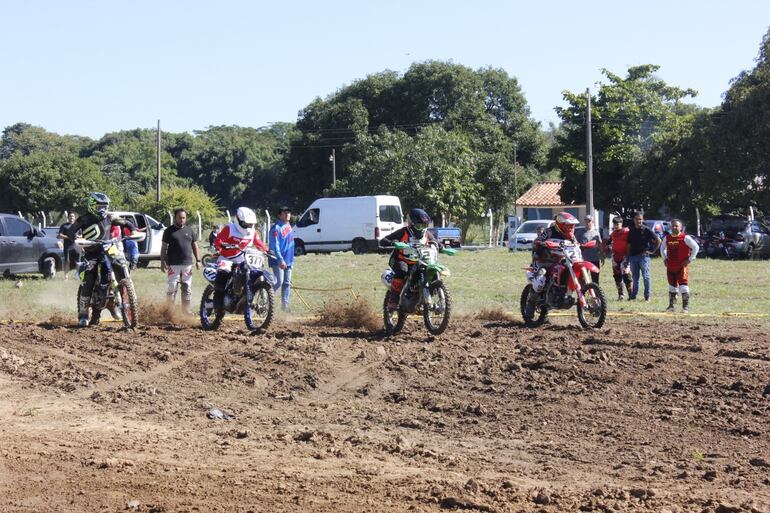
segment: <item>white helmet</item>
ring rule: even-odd
[[[257,221],[257,217],[254,211],[246,207],[238,207],[236,214],[236,227],[243,238],[252,238],[255,232],[255,228]]]

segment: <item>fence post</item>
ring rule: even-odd
[[[198,221],[198,237],[199,241],[202,240],[202,218],[199,210],[196,210],[196,213]]]

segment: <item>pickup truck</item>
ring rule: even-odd
[[[56,237],[57,231],[39,229],[23,219],[14,214],[0,214],[0,273],[6,276],[19,273],[42,273],[45,278],[53,278],[58,270],[62,270],[63,254],[63,242]]]
[[[151,261],[160,259],[163,232],[167,226],[148,215],[138,212],[117,211],[109,213],[112,217],[119,217],[128,220],[141,230],[146,228],[146,238],[138,243],[139,251],[139,260],[137,266],[143,268],[147,267]]]
[[[445,247],[457,248],[461,248],[461,237],[462,235],[461,228],[457,227],[433,227],[427,229],[431,232],[438,242]]]

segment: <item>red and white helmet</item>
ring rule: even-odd
[[[236,214],[236,222],[235,224],[242,238],[252,238],[255,232],[255,228],[257,221],[257,217],[254,211],[246,207],[238,207]]]
[[[576,225],[579,224],[578,220],[571,214],[567,212],[561,212],[556,215],[554,219],[556,227],[562,234],[569,238],[574,238],[574,230]]]

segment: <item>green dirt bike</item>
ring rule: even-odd
[[[136,327],[138,319],[138,301],[133,282],[130,275],[129,264],[125,257],[121,248],[124,239],[143,240],[144,234],[113,239],[106,241],[93,241],[85,239],[76,239],[75,242],[82,247],[92,247],[101,246],[102,250],[94,257],[84,256],[79,265],[78,272],[81,282],[78,288],[77,299],[78,309],[85,282],[86,274],[96,268],[97,275],[93,289],[90,293],[91,301],[89,306],[88,325],[95,325],[99,323],[102,310],[107,310],[116,318],[120,318],[125,326],[131,328]]]
[[[451,275],[448,268],[438,262],[438,252],[454,256],[458,250],[447,248],[438,248],[433,245],[411,244],[395,241],[395,249],[404,251],[404,255],[408,260],[410,270],[400,295],[397,310],[388,309],[391,293],[390,286],[393,276],[393,270],[386,271],[381,278],[388,287],[383,304],[384,325],[387,336],[399,333],[402,329],[409,314],[414,314],[422,310],[424,324],[430,333],[436,335],[443,333],[448,326],[451,313],[451,297],[443,280]]]

